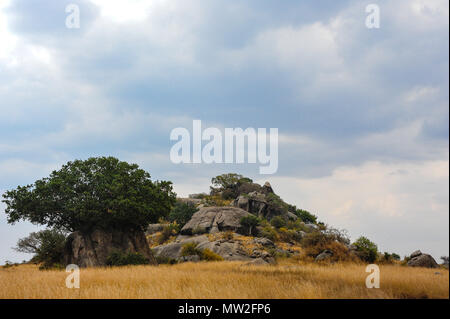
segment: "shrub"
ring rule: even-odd
[[[309,246],[303,249],[304,255],[308,257],[313,258],[317,257],[319,254],[325,250],[329,250],[333,252],[333,254],[329,260],[331,262],[354,261],[358,260],[354,255],[350,254],[348,248],[343,244],[337,241],[328,241],[324,242],[320,242],[319,244],[313,246]]]
[[[363,236],[360,236],[353,245],[356,247],[356,251],[359,258],[364,261],[367,262],[372,263],[376,261],[378,252],[378,248],[376,244],[372,242],[367,238]]]
[[[264,237],[273,241],[278,241],[279,237],[278,238],[278,233],[269,225],[267,225],[261,230],[260,235],[262,237]]]
[[[160,234],[158,235],[156,239],[157,243],[161,245],[162,244],[166,242],[166,241],[170,239],[170,237],[174,236],[178,234],[180,228],[178,224],[175,222],[164,226],[164,227]]]
[[[196,255],[200,256],[201,251],[198,248],[197,250],[197,246],[198,244],[194,242],[189,242],[191,243],[187,243],[182,246],[181,255],[182,256],[186,257],[187,256]]]
[[[210,261],[220,261],[224,259],[219,255],[208,249],[198,249],[197,247],[198,243],[190,242],[192,243],[187,243],[183,245],[181,253],[181,256],[185,256],[183,257],[195,255],[199,256],[201,260]]]
[[[286,221],[280,216],[276,216],[272,218],[270,222],[273,227],[277,228],[281,228],[286,226]]]
[[[188,203],[178,202],[177,202],[171,211],[168,216],[169,221],[174,222],[176,222],[180,227],[181,228],[191,219],[193,214],[198,211],[198,210],[194,204],[189,202]]]
[[[209,195],[202,199],[202,203],[206,206],[221,206],[221,207],[230,205],[232,201],[231,199],[224,199],[219,195]]]
[[[260,222],[259,218],[253,215],[247,215],[249,216],[242,217],[240,221],[241,226],[245,229],[247,230],[249,235],[252,235],[253,230]]]
[[[130,252],[126,253],[119,251],[113,251],[107,258],[106,264],[109,266],[117,266],[134,265],[138,265],[149,264],[149,260],[146,258],[141,254],[137,252]]]
[[[301,220],[307,223],[316,223],[317,221],[317,216],[316,216],[305,210],[301,209],[296,209],[294,212]]]
[[[274,215],[279,215],[286,214],[288,211],[289,205],[284,202],[279,196],[273,193],[270,193],[266,195],[266,199],[268,206],[268,210],[274,213]]]
[[[278,235],[280,240],[284,242],[299,242],[301,239],[301,235],[295,230],[288,229],[284,227],[281,227],[278,231]]]
[[[36,263],[42,263],[41,268],[46,269],[54,267],[54,265],[62,263],[66,238],[65,234],[56,230],[44,230],[37,232],[31,233],[28,237],[20,239],[17,244],[15,250],[21,252],[34,254],[32,261]]]
[[[208,249],[203,249],[200,254],[200,256],[199,256],[201,260],[210,261],[221,261],[225,260],[219,255]]]

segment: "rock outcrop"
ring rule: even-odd
[[[236,207],[203,207],[193,215],[191,219],[181,230],[181,235],[188,235],[206,233],[215,233],[223,231],[230,231],[242,233],[243,231],[240,221],[242,217],[245,217],[251,215],[246,211]]]
[[[111,253],[118,251],[126,253],[130,252],[139,253],[151,263],[156,263],[148,244],[144,232],[140,231],[129,232],[119,231],[112,231],[96,230],[88,234],[77,231],[69,235],[66,242],[64,260],[66,264],[75,264],[81,267],[106,266],[107,260]]]
[[[262,238],[254,238],[253,243],[257,246],[252,250],[250,251],[244,247],[242,243],[238,240],[228,239],[214,239],[210,241],[207,235],[200,235],[191,237],[181,236],[174,242],[154,247],[153,252],[156,257],[168,260],[172,260],[177,262],[196,261],[196,258],[182,256],[183,246],[188,243],[197,243],[196,249],[203,250],[207,249],[215,253],[220,256],[225,260],[232,261],[252,261],[255,259],[260,259],[266,263],[274,263],[275,261],[273,257],[264,248],[274,248],[275,244],[268,239]]]
[[[438,268],[439,266],[432,256],[428,254],[423,254],[420,250],[416,250],[418,251],[413,252],[410,256],[411,259],[407,262],[407,265],[411,267],[419,267],[434,268]]]

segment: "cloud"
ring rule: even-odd
[[[316,178],[276,177],[270,179],[273,189],[286,200],[318,215],[319,219],[333,226],[348,229],[354,241],[359,235],[365,235],[377,243],[382,251],[394,251],[403,255],[408,255],[416,249],[429,252],[437,259],[443,254],[448,254],[448,216],[449,203],[448,198],[449,164],[448,159],[440,161],[427,161],[413,164],[408,162],[389,164],[378,162],[368,162],[362,165],[336,168],[330,176]]]
[[[257,165],[176,165],[167,161],[171,144],[169,134],[174,127],[191,127],[193,119],[201,119],[205,126],[226,127],[278,127],[280,136],[279,169],[275,177],[309,181],[326,179],[331,182],[343,168],[353,179],[348,182],[360,185],[360,180],[351,174],[372,170],[381,173],[392,165],[392,172],[402,172],[401,166],[412,165],[417,168],[448,160],[448,2],[443,0],[381,1],[381,29],[374,30],[365,28],[365,4],[358,1],[322,1],[311,3],[287,0],[280,3],[264,0],[234,1],[133,0],[124,5],[121,1],[77,0],[81,13],[81,29],[65,28],[65,4],[52,1],[19,0],[0,3],[0,181],[0,188],[4,189],[45,176],[49,170],[75,158],[110,155],[139,163],[156,178],[173,180],[181,195],[206,190],[212,176],[232,171],[258,177]],[[385,204],[380,209],[393,212],[391,218],[400,218],[393,213],[404,209],[400,188],[412,192],[413,184],[396,182],[399,188],[390,195],[380,194]],[[343,216],[359,207],[361,211],[373,209],[346,195],[348,199],[333,198],[336,214]],[[375,175],[368,174],[366,182],[381,187]],[[381,224],[369,215],[360,222]],[[423,172],[424,181],[433,174],[430,169]],[[387,183],[394,183],[392,177],[386,177]],[[441,193],[434,186],[430,192]]]

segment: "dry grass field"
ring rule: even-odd
[[[380,265],[380,289],[367,289],[365,285],[365,265],[351,264],[320,265],[314,264],[301,264],[286,260],[274,266],[249,266],[244,263],[234,262],[187,263],[175,265],[140,266],[109,268],[81,269],[81,289],[69,289],[65,287],[66,272],[53,270],[49,271],[40,271],[37,266],[25,265],[0,269],[0,299],[9,298],[55,298],[59,299],[72,298],[167,298],[179,299],[188,298],[314,298],[449,298],[449,274],[447,270],[409,268],[396,265]]]

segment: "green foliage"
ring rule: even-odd
[[[302,246],[307,247],[317,246],[321,245],[323,246],[332,242],[336,242],[340,243],[344,245],[349,245],[350,241],[346,230],[341,230],[333,228],[327,228],[327,229],[320,231],[317,230],[306,234],[301,241]]]
[[[397,260],[397,261],[401,259],[400,255],[395,253],[392,253],[391,255],[392,259]]]
[[[279,228],[286,227],[286,223],[285,219],[284,219],[280,216],[276,216],[272,218],[270,222],[272,226],[279,229]]]
[[[275,215],[279,215],[286,214],[288,211],[289,205],[282,200],[279,196],[273,193],[270,193],[266,195],[266,200],[268,205],[268,209]]]
[[[314,225],[317,221],[317,216],[316,216],[305,210],[301,209],[296,209],[294,212],[300,219],[306,223],[314,223]]]
[[[278,236],[281,241],[289,243],[298,242],[300,242],[302,238],[301,237],[299,233],[297,231],[285,228],[286,227],[282,227],[278,229]]]
[[[353,245],[356,247],[357,254],[360,259],[366,262],[372,263],[376,261],[378,252],[378,248],[376,244],[371,241],[367,238],[363,236],[360,236]]]
[[[149,264],[149,260],[146,258],[141,254],[137,252],[132,252],[124,253],[120,251],[113,251],[107,258],[106,264],[109,266],[115,266],[138,265],[142,265]]]
[[[33,185],[21,186],[14,190],[7,191],[3,196],[6,207],[7,221],[12,224],[20,220],[26,220],[36,224],[46,225],[51,228],[63,229],[69,231],[74,231],[78,230],[87,232],[95,228],[112,229],[145,229],[149,223],[156,222],[159,217],[166,216],[170,211],[175,202],[176,195],[172,190],[172,182],[162,181],[152,182],[149,173],[141,169],[135,164],[129,164],[112,157],[99,157],[86,160],[75,160],[64,165],[60,170],[52,172],[49,177],[36,181]]]
[[[221,261],[225,260],[221,256],[206,248],[207,249],[203,249],[200,254],[200,258],[201,260],[210,261]]]
[[[180,229],[180,226],[175,222],[164,226],[163,229],[156,239],[157,243],[161,245],[162,244],[169,240],[171,236],[173,236],[177,235]]]
[[[44,231],[34,232],[27,237],[20,239],[19,240],[15,249],[16,251],[26,253],[33,253],[34,255],[32,261],[36,263],[42,263],[42,268],[50,268],[57,264],[62,263],[64,254],[64,250],[66,239],[65,234],[56,230],[42,230]]]
[[[269,225],[268,226],[264,226],[260,233],[260,236],[271,240],[274,242],[278,241],[279,238],[277,233],[274,228]]]
[[[177,202],[171,211],[168,216],[168,220],[172,222],[176,221],[178,225],[182,228],[191,218],[194,213],[198,211],[198,210],[194,204],[189,202],[188,203],[178,202]]]
[[[220,194],[223,199],[233,199],[237,198],[239,194],[238,190],[240,186],[244,184],[254,182],[249,178],[243,176],[243,175],[232,173],[224,174],[212,178],[211,183],[214,185],[210,187],[211,191],[211,195],[215,195]]]
[[[252,235],[254,229],[260,222],[259,218],[253,215],[247,215],[249,216],[242,217],[240,221],[241,226],[245,229],[247,230],[249,235]]]
[[[202,203],[206,206],[221,206],[221,207],[225,206],[229,206],[232,201],[228,199],[223,199],[222,196],[218,195],[207,195],[202,199]]]
[[[183,245],[181,252],[181,256],[187,257],[188,256],[196,255],[200,257],[200,260],[211,261],[222,261],[223,259],[221,256],[208,249],[198,249],[197,246],[198,244],[194,242],[190,242],[192,243],[187,243]]]
[[[201,252],[197,247],[198,244],[194,242],[190,242],[188,243],[187,243],[182,246],[181,255],[182,256],[187,257],[185,256],[200,255],[201,253]]]

